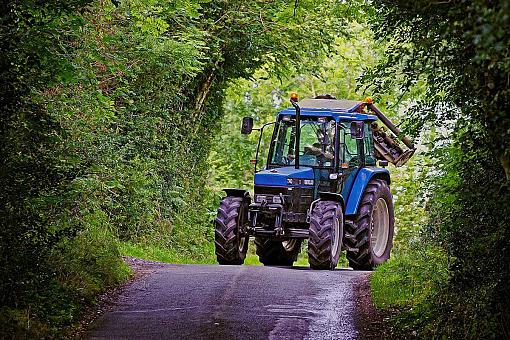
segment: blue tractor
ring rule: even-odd
[[[253,197],[245,189],[224,189],[226,196],[221,201],[215,222],[215,246],[217,259],[220,264],[233,265],[243,264],[246,255],[249,237],[253,237],[259,259],[264,265],[288,266],[297,260],[303,240],[308,240],[308,258],[311,269],[334,269],[337,265],[341,250],[345,250],[350,266],[355,269],[369,270],[388,259],[392,247],[394,231],[394,213],[393,200],[390,191],[390,173],[385,167],[390,162],[398,166],[402,165],[411,157],[415,150],[411,141],[377,109],[369,97],[363,101],[338,100],[327,94],[298,103],[296,93],[291,95],[292,108],[284,109],[277,114],[276,120],[257,129],[253,128],[253,118],[244,117],[241,132],[246,135],[256,129],[260,132],[255,168]],[[273,132],[266,163],[262,170],[257,171],[257,161],[263,129],[274,124]],[[402,148],[396,136],[400,136],[407,149]],[[378,125],[380,120],[391,132]]]

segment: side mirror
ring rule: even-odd
[[[251,133],[253,129],[253,118],[251,117],[244,117],[242,121],[241,133],[247,135]]]
[[[353,121],[352,123],[351,121],[350,131],[351,137],[353,137],[355,139],[363,139],[364,137],[364,123],[359,121]]]

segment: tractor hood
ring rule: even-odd
[[[314,173],[313,168],[302,166],[297,170],[293,165],[288,167],[275,168],[267,170],[263,170],[255,174],[254,183],[257,186],[306,186],[313,187]]]

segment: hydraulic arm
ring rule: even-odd
[[[368,98],[366,107],[376,115],[379,119],[390,131],[386,131],[384,127],[379,125],[375,122],[371,124],[374,140],[374,145],[376,152],[376,157],[379,159],[386,160],[398,167],[404,165],[412,156],[416,150],[412,141],[408,136],[402,135],[401,130],[390,121],[376,106],[372,104],[371,99]],[[404,150],[401,146],[398,139],[408,148]]]

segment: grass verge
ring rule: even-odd
[[[49,338],[63,337],[65,332],[72,328],[79,326],[82,317],[87,308],[96,304],[97,296],[111,287],[125,282],[131,274],[131,270],[121,259],[117,247],[117,239],[105,228],[91,225],[77,234],[73,239],[66,239],[60,243],[48,254],[45,265],[53,275],[41,278],[38,286],[31,293],[23,303],[15,307],[0,306],[0,339]]]
[[[121,242],[119,245],[119,250],[121,255],[134,257],[154,261],[178,264],[210,264],[215,263],[214,252],[211,252],[209,256],[205,253],[201,251],[198,256],[190,254],[192,251],[183,252],[173,248],[165,247],[149,244],[141,244],[129,242]]]
[[[447,285],[450,277],[448,266],[449,259],[445,252],[437,247],[429,245],[416,245],[409,248],[396,250],[391,259],[377,268],[371,277],[370,281],[373,301],[377,308],[392,316],[392,321],[396,337],[419,336],[425,336],[437,333],[432,329],[438,326],[435,323],[437,318],[435,312],[438,299]]]

